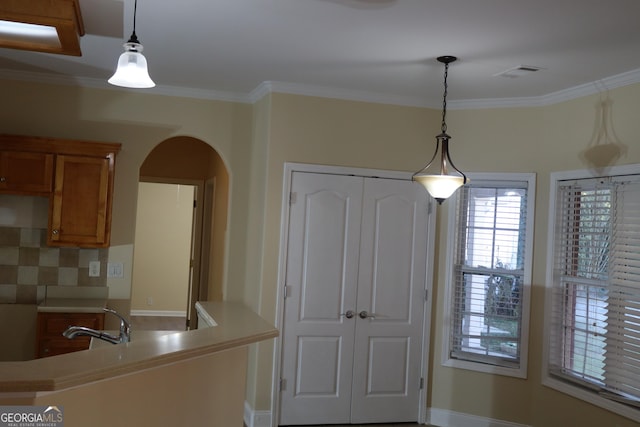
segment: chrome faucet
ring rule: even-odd
[[[68,339],[72,339],[78,336],[91,336],[114,344],[125,343],[130,341],[131,328],[129,323],[125,318],[115,311],[107,308],[102,308],[105,312],[113,314],[120,319],[120,327],[119,336],[115,336],[108,333],[81,326],[70,326],[61,334]]]

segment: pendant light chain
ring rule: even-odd
[[[444,84],[443,103],[442,116],[441,131],[444,135],[445,134],[447,129],[446,120],[447,97],[448,93],[448,85],[447,80],[448,74],[449,62],[445,63],[444,80]]]

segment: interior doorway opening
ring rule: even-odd
[[[161,143],[150,152],[140,168],[138,210],[134,248],[131,311],[132,320],[138,322],[142,329],[176,327],[176,319],[182,319],[183,330],[197,328],[196,301],[223,300],[224,255],[228,205],[228,172],[220,156],[212,147],[200,140],[188,137],[174,137]]]

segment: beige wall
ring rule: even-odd
[[[212,180],[215,184],[215,191],[213,200],[205,201],[211,204],[212,218],[204,218],[203,233],[208,229],[209,236],[203,236],[203,250],[209,250],[210,261],[208,265],[208,270],[200,279],[200,295],[206,295],[209,300],[223,300],[224,288],[225,266],[227,242],[226,235],[228,223],[229,197],[229,175],[227,167],[217,151],[207,144],[197,139],[189,137],[175,137],[158,144],[145,159],[140,169],[140,176],[150,181],[159,180],[163,182],[181,182],[185,180],[196,180],[202,184]],[[210,248],[205,246],[210,243]]]
[[[419,169],[432,153],[434,137],[439,131],[440,111],[429,109],[373,104],[272,93],[254,105],[172,98],[127,92],[59,87],[3,81],[0,90],[12,102],[0,105],[0,132],[92,139],[124,143],[117,162],[112,241],[115,246],[133,242],[137,177],[140,164],[154,145],[174,135],[188,135],[205,141],[216,149],[229,170],[229,227],[227,231],[225,299],[244,301],[273,323],[277,315],[278,254],[284,161],[410,171]],[[600,96],[591,96],[546,107],[501,109],[451,110],[447,116],[455,165],[466,171],[537,172],[534,266],[528,379],[522,380],[442,367],[440,361],[445,258],[441,256],[447,245],[446,203],[438,209],[431,352],[427,406],[542,427],[564,427],[568,425],[630,427],[635,423],[542,386],[541,369],[549,171],[585,168],[580,154],[592,141]],[[627,146],[627,153],[617,164],[640,163],[640,122],[636,118],[640,105],[640,84],[611,91],[613,128],[619,141]],[[251,349],[247,400],[255,410],[270,410],[273,344],[260,344]]]
[[[139,310],[186,312],[188,307],[190,265],[193,206],[195,187],[190,185],[142,182],[138,183],[138,201],[137,205],[131,301],[131,310]]]
[[[443,367],[441,363],[444,276],[445,260],[439,253],[444,253],[448,243],[446,215],[448,204],[438,208],[437,241],[435,250],[434,293],[435,298],[427,405],[431,407],[541,427],[576,425],[587,426],[617,425],[621,427],[635,425],[631,421],[549,389],[541,385],[543,318],[549,176],[551,171],[586,168],[581,154],[593,141],[601,96],[592,96],[556,105],[544,107],[501,109],[459,110],[449,111],[448,124],[452,136],[451,151],[456,165],[467,171],[482,172],[537,172],[534,268],[528,379],[524,380]],[[275,318],[278,253],[268,248],[278,247],[283,165],[284,161],[317,163],[415,171],[431,153],[438,128],[438,112],[431,110],[387,106],[278,94],[271,97],[268,161],[265,204],[260,306],[261,314],[268,319]],[[627,154],[617,164],[640,163],[640,125],[633,115],[640,103],[640,85],[611,91],[613,128],[620,141],[627,146]],[[256,393],[255,406],[267,410],[271,349],[262,343],[256,383],[265,391]]]

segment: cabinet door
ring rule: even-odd
[[[52,356],[77,351],[88,349],[90,344],[90,337],[86,336],[79,336],[71,340],[62,336],[62,332],[70,326],[82,326],[98,330],[103,330],[104,326],[104,313],[38,313],[37,320],[37,334],[36,357],[39,358]]]
[[[0,153],[0,192],[9,193],[47,195],[51,192],[51,186],[53,174],[53,154],[34,152],[5,151]]]
[[[109,243],[110,218],[114,160],[112,156],[105,158],[88,157],[65,155],[58,155],[56,159],[56,166],[53,195],[51,199],[49,221],[48,245],[56,246],[106,247]]]

